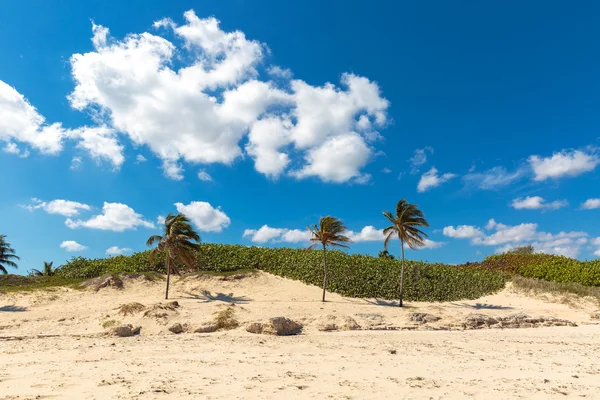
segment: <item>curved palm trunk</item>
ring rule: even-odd
[[[404,242],[401,238],[401,255],[402,253],[401,262],[401,271],[400,286],[399,303],[399,307],[403,307],[403,301],[404,281]]]
[[[171,271],[170,264],[170,258],[168,254],[167,255],[165,260],[167,272],[166,289],[165,299],[166,299],[167,301],[169,292],[170,276]]]
[[[327,246],[323,245],[323,252],[324,250],[323,257],[323,262],[324,274],[323,285],[322,302],[325,302],[326,288],[327,278],[326,259],[326,247]]]

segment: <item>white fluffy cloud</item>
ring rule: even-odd
[[[274,228],[264,224],[260,229],[256,230],[252,229],[246,229],[243,234],[243,237],[249,237],[253,243],[293,243],[308,242],[312,236],[311,232],[306,230],[279,228]],[[385,237],[383,233],[383,229],[378,229],[373,226],[364,226],[360,232],[356,232],[349,230],[343,234],[352,240],[351,241],[356,243],[363,242],[379,242],[383,243]],[[433,249],[441,247],[444,243],[425,239],[425,245],[421,248],[428,249]]]
[[[580,208],[583,209],[599,209],[600,207],[600,198],[589,198],[591,199],[587,199],[584,203],[581,204]]]
[[[312,234],[307,230],[276,228],[269,227],[268,225],[264,225],[257,230],[250,229],[246,229],[243,234],[243,237],[249,237],[253,243],[257,243],[278,242],[293,243],[308,242]]]
[[[346,232],[346,236],[347,236],[354,242],[377,241],[382,241],[386,238],[383,233],[383,229],[377,229],[372,226],[365,226],[360,232],[356,232],[350,231]]]
[[[438,170],[433,166],[429,171],[423,174],[420,179],[417,186],[417,192],[424,192],[430,189],[438,186],[457,176],[452,173],[445,173],[441,175],[438,175]]]
[[[419,167],[427,162],[427,154],[433,154],[434,149],[428,146],[421,149],[416,149],[413,156],[408,160],[411,165],[411,174],[415,174],[419,172]]]
[[[77,252],[82,251],[87,249],[87,247],[80,244],[75,241],[71,240],[67,240],[69,241],[64,241],[60,244],[60,248],[62,248],[69,252]]]
[[[212,181],[212,177],[211,176],[206,170],[202,169],[200,170],[199,170],[197,175],[199,180],[204,181]]]
[[[522,245],[532,245],[536,252],[563,255],[570,257],[578,257],[583,245],[587,243],[587,233],[575,231],[567,232],[561,232],[554,234],[538,231],[538,225],[534,223],[524,223],[513,226],[502,224],[490,219],[485,228],[493,233],[486,234],[481,228],[467,225],[463,225],[456,228],[449,226],[443,229],[444,235],[449,237],[466,239],[470,239],[471,243],[475,245],[490,246],[496,246],[496,252],[503,252]]]
[[[459,238],[463,239],[466,238],[471,239],[484,236],[484,232],[480,229],[476,227],[469,225],[461,225],[456,227],[450,226],[444,227],[442,233],[446,236],[452,238]]]
[[[363,177],[362,169],[374,152],[366,142],[379,134],[374,129],[385,125],[388,101],[381,97],[379,87],[368,79],[351,74],[342,74],[342,89],[328,83],[318,88],[300,80],[291,80],[291,72],[272,66],[269,70],[271,76],[289,81],[289,85],[278,85],[268,80],[261,80],[257,68],[267,53],[266,46],[256,41],[247,39],[242,31],[224,32],[215,18],[199,18],[192,10],[184,14],[185,22],[182,26],[169,19],[158,20],[153,27],[171,30],[186,44],[181,48],[161,36],[149,33],[131,34],[121,40],[110,37],[108,28],[93,25],[94,51],[71,56],[72,73],[76,86],[69,98],[72,107],[79,110],[91,110],[97,115],[104,116],[112,128],[127,135],[136,145],[146,145],[162,160],[165,175],[172,179],[182,179],[183,166],[181,160],[191,163],[231,163],[243,153],[239,145],[244,135],[249,134],[246,151],[254,159],[256,170],[270,177],[277,177],[289,168],[293,154],[306,164],[289,173],[298,178],[315,176],[326,181],[343,182]],[[86,140],[99,144],[94,149],[106,148],[103,155],[117,165],[119,144],[112,134],[106,133]],[[171,68],[175,57],[190,61],[177,70]]]
[[[122,146],[118,144],[115,132],[110,128],[104,126],[92,127],[82,127],[75,129],[64,129],[60,123],[47,124],[45,119],[27,99],[14,88],[0,80],[0,142],[5,142],[4,151],[25,157],[29,154],[29,150],[18,146],[16,141],[32,148],[44,154],[56,154],[60,152],[66,139],[76,140],[78,147],[84,149],[95,159],[110,161],[116,169],[123,163]]]
[[[307,163],[305,167],[298,171],[293,172],[293,175],[299,178],[311,176],[317,176],[327,182],[343,183],[354,178],[356,183],[366,183],[370,176],[367,174],[360,174],[360,169],[366,164],[372,153],[372,149],[368,147],[361,136],[355,133],[348,133],[348,134],[331,137],[320,146],[310,150],[305,158]]]
[[[600,257],[600,237],[598,237],[591,240],[591,244],[597,248],[597,249],[593,254],[596,256]]]
[[[555,179],[567,176],[576,176],[586,172],[591,171],[600,163],[600,159],[596,153],[595,149],[586,152],[578,150],[565,150],[555,153],[550,157],[543,158],[535,155],[529,157],[529,161],[534,173],[534,180],[539,181],[543,181],[549,179]]]
[[[219,207],[215,208],[210,205],[210,203],[206,202],[192,201],[189,205],[185,205],[182,203],[175,203],[177,211],[186,215],[200,231],[209,232],[221,232],[222,230],[230,225],[230,219]]]
[[[526,209],[535,210],[539,209],[548,210],[555,210],[567,206],[568,202],[565,200],[559,200],[547,203],[542,197],[538,196],[528,196],[524,198],[517,198],[512,201],[511,206],[516,209]]]
[[[117,246],[112,246],[106,250],[106,254],[111,255],[118,255],[133,251],[129,248],[121,248]]]
[[[526,174],[525,168],[519,168],[514,171],[510,172],[503,166],[498,166],[482,172],[474,172],[473,166],[469,171],[471,171],[463,177],[464,184],[468,187],[475,187],[484,190],[495,190],[503,188],[524,177]]]
[[[153,223],[145,220],[142,215],[137,213],[130,207],[125,204],[119,203],[111,203],[105,202],[102,209],[102,214],[93,217],[87,220],[77,220],[67,219],[65,223],[67,227],[73,229],[83,227],[93,229],[106,230],[120,232],[127,230],[135,229],[139,226],[149,228],[155,228]]]
[[[89,205],[73,201],[60,199],[53,200],[48,203],[36,198],[31,199],[34,204],[21,206],[29,211],[33,211],[40,208],[49,214],[56,214],[68,217],[79,215],[80,211],[88,211],[92,208]]]

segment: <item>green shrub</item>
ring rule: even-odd
[[[533,278],[562,283],[576,283],[587,286],[600,286],[600,259],[589,261],[581,261],[567,257],[547,254],[524,254],[506,253],[487,257],[483,262],[479,263],[471,264],[470,268],[482,269],[495,272],[501,272],[512,275],[520,275],[524,277]]]
[[[322,251],[301,249],[249,247],[238,245],[202,244],[197,256],[198,269],[203,271],[224,272],[252,269],[259,269],[280,276],[301,281],[308,284],[318,286],[322,285]],[[462,299],[475,299],[502,289],[506,279],[503,275],[487,271],[474,269],[463,269],[445,265],[411,261],[406,261],[406,272],[405,295],[407,299],[415,301],[450,301]],[[385,299],[397,299],[400,277],[400,263],[393,260],[362,255],[351,255],[338,251],[328,251],[328,289],[348,297],[373,297]],[[153,271],[164,272],[163,261],[159,256],[154,264],[149,263],[149,252],[145,251],[128,256],[121,256],[102,259],[86,259],[82,257],[75,257],[59,269],[58,275],[71,278],[90,278],[108,273]]]

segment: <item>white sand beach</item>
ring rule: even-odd
[[[140,279],[125,279],[124,289],[76,290],[62,288],[32,292],[0,294],[0,399],[70,398],[75,399],[157,399],[306,398],[363,399],[397,398],[416,399],[485,398],[507,399],[600,398],[600,321],[589,317],[598,305],[584,300],[554,298],[549,295],[529,296],[515,292],[509,287],[497,294],[472,301],[444,303],[409,303],[401,309],[388,302],[371,299],[349,299],[328,292],[328,303],[320,303],[320,288],[262,273],[225,280],[215,277],[190,277],[173,280],[170,301],[177,301],[179,308],[145,317],[143,310],[124,317],[116,309],[123,304],[138,302],[149,308],[164,301],[164,281],[150,282]],[[479,314],[499,318],[520,313],[533,317],[553,317],[573,322],[577,327],[569,326],[505,329],[464,329],[463,322],[468,315]],[[304,325],[301,334],[290,336],[254,334],[244,329],[249,323],[284,316]],[[240,325],[236,329],[206,333],[193,333],[196,328],[215,320],[215,312],[230,307]],[[123,324],[141,326],[140,334],[128,338],[111,335],[112,326]],[[441,317],[436,322],[422,323],[410,320],[415,312]],[[168,329],[179,322],[186,332],[175,334]],[[356,323],[355,330],[346,330],[348,317]]]

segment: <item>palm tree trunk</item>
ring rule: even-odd
[[[170,258],[168,254],[167,254],[165,258],[166,267],[167,271],[166,289],[165,300],[169,299],[168,298],[169,291],[170,277],[170,271],[171,273],[170,264]]]
[[[401,238],[401,256],[402,254],[401,261],[401,269],[400,288],[399,303],[399,307],[403,307],[403,301],[404,281],[404,242]]]
[[[326,248],[324,244],[323,246],[323,252],[324,250],[323,257],[323,262],[324,274],[323,285],[322,302],[325,302],[326,288],[327,277],[326,260]]]

